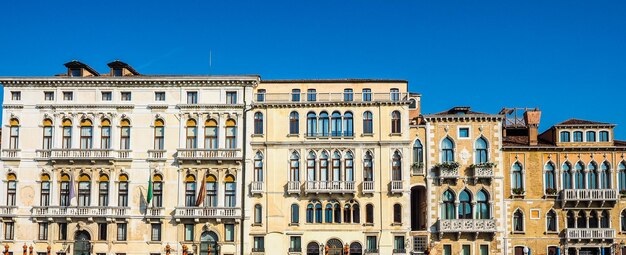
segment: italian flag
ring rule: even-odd
[[[147,196],[146,201],[148,206],[149,206],[153,196],[153,187],[152,180],[152,176],[150,173],[148,185]]]

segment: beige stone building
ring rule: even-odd
[[[66,63],[67,73],[52,77],[2,77],[0,82],[4,87],[3,128],[11,131],[2,133],[2,160],[0,170],[0,218],[0,242],[7,245],[7,252],[20,254],[24,244],[35,253],[87,254],[182,254],[185,246],[187,253],[212,254],[241,254],[242,244],[246,245],[242,226],[246,212],[244,205],[246,195],[243,191],[246,152],[245,121],[252,123],[243,110],[251,104],[252,90],[259,82],[259,76],[162,76],[142,75],[121,60],[109,63],[110,72],[103,74],[78,61]]]
[[[410,196],[410,146],[412,139],[410,135],[408,118],[410,109],[418,110],[420,97],[416,94],[409,94],[407,81],[381,80],[276,80],[262,81],[255,91],[255,101],[252,112],[254,121],[251,145],[254,156],[254,167],[247,172],[250,180],[250,240],[252,253],[279,254],[405,254],[409,248],[410,210],[408,203]]]

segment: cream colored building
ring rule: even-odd
[[[238,254],[248,239],[243,237],[242,226],[246,212],[243,188],[247,149],[245,133],[246,121],[252,123],[243,110],[251,104],[253,88],[259,83],[259,76],[160,76],[142,75],[125,63],[118,61],[109,63],[110,73],[101,74],[83,63],[73,61],[66,64],[68,73],[52,77],[0,77],[0,83],[4,86],[3,127],[2,142],[2,160],[0,170],[0,218],[0,243],[8,245],[8,252],[21,253],[23,245],[32,246],[34,253],[46,253],[69,254],[181,254],[185,244],[188,253],[217,254]],[[202,187],[207,189],[205,200],[195,203]],[[150,179],[153,196],[150,203],[146,202]]]
[[[255,91],[253,110],[252,148],[254,167],[247,172],[250,182],[250,204],[251,216],[246,226],[250,225],[249,250],[254,254],[328,254],[333,255],[348,254],[405,254],[410,248],[410,208],[408,204],[410,196],[410,145],[412,139],[409,132],[409,109],[418,109],[420,95],[409,95],[407,81],[381,80],[349,80],[286,80],[262,81]]]

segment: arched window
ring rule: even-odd
[[[258,204],[256,204],[254,208],[255,208],[254,215],[254,223],[259,225],[262,224],[262,205]]]
[[[560,142],[568,142],[572,141],[570,139],[570,132],[566,131],[561,131],[560,134]]]
[[[604,161],[601,165],[599,183],[599,188],[602,189],[610,189],[612,185],[611,184],[611,175],[610,166],[608,162]]]
[[[397,224],[402,223],[402,207],[400,204],[396,203],[393,207],[393,222]]]
[[[195,120],[193,119],[188,119],[186,122],[186,148],[189,149],[193,149],[197,148],[197,124]]]
[[[70,188],[70,183],[71,177],[67,174],[61,174],[60,191],[60,201],[59,199],[60,206],[69,206],[70,204],[69,194]]]
[[[329,171],[329,156],[327,152],[326,151],[322,151],[320,159],[320,180],[324,182],[328,182],[330,180],[330,176],[331,174]]]
[[[399,151],[396,150],[393,155],[392,158],[392,180],[394,181],[398,181],[402,180],[402,157]]]
[[[299,162],[300,158],[298,153],[295,151],[291,153],[290,160],[290,181],[299,181]]]
[[[353,113],[351,112],[345,112],[344,115],[343,119],[344,123],[344,132],[343,136],[345,136],[349,137],[354,136],[354,130],[353,117]]]
[[[255,182],[263,182],[263,175],[264,177],[263,170],[263,155],[261,152],[257,152],[254,158],[254,175],[253,177]]]
[[[554,164],[551,162],[549,162],[545,165],[544,170],[544,186],[546,194],[551,195],[557,194],[556,193],[556,181],[555,174],[556,176]]]
[[[92,147],[93,131],[93,126],[91,120],[87,119],[83,119],[80,123],[80,148],[83,149],[91,149]]]
[[[353,202],[352,205],[352,222],[355,223],[360,223],[360,207],[358,203],[357,202]]]
[[[130,121],[127,119],[122,119],[120,123],[120,149],[123,150],[130,150],[130,142],[131,138]]]
[[[186,176],[185,181],[185,205],[188,207],[195,206],[196,198],[196,179],[194,175],[190,174]]]
[[[212,207],[216,207],[217,205],[217,198],[218,192],[217,190],[218,186],[217,177],[211,174],[208,174],[205,179],[206,189],[206,195],[204,203],[205,206]]]
[[[106,174],[101,174],[99,180],[99,187],[98,192],[99,190],[99,196],[98,205],[103,207],[109,205],[109,178]]]
[[[416,99],[412,98],[410,100],[409,98],[410,103],[409,105],[409,109],[417,109],[417,104]]]
[[[524,230],[524,216],[521,210],[519,209],[518,209],[514,212],[513,219],[513,231],[518,232],[523,232]]]
[[[336,111],[332,113],[331,128],[331,135],[334,136],[341,136],[342,134],[342,117],[340,112]]]
[[[626,210],[622,210],[621,215],[620,213],[621,230],[622,232],[626,232]]]
[[[471,195],[467,190],[463,190],[459,195],[459,200],[460,202],[458,212],[458,218],[461,219],[472,219],[472,210],[471,199],[472,201]]]
[[[110,149],[111,147],[111,124],[109,120],[104,118],[101,122],[101,149]],[[70,134],[71,132],[71,126],[70,128]],[[71,139],[71,133],[70,135],[70,141]],[[64,133],[65,135],[65,130]]]
[[[315,242],[310,242],[307,246],[307,255],[319,255],[322,248],[321,249],[320,245]]]
[[[586,134],[586,141],[589,142],[595,142],[596,140],[596,132],[594,131],[587,131]]]
[[[564,189],[571,189],[573,188],[572,181],[573,174],[571,171],[571,166],[569,162],[565,162],[562,166],[563,184],[562,182],[563,188]]]
[[[224,178],[225,192],[225,198],[224,203],[226,207],[236,207],[236,184],[235,177],[232,175],[228,175]]]
[[[577,228],[587,228],[587,220],[586,213],[582,210],[578,212],[577,219]]]
[[[291,207],[291,223],[297,224],[298,222],[299,224],[299,205],[297,204],[292,204]],[[308,210],[307,212],[307,221],[308,219]]]
[[[299,116],[298,112],[294,111],[290,113],[289,118],[289,126],[290,134],[295,135],[295,134],[299,134]]]
[[[576,142],[582,142],[583,140],[583,132],[581,131],[577,131],[573,132],[573,141]]]
[[[399,111],[394,111],[392,112],[391,125],[391,132],[395,134],[398,134],[402,132],[401,129],[401,115]]]
[[[597,164],[594,162],[590,162],[588,166],[588,173],[587,171],[588,177],[588,184],[587,188],[592,189],[597,189],[598,187],[598,179]]]
[[[549,232],[556,232],[557,230],[557,215],[555,211],[553,210],[551,210],[547,213],[546,218],[546,231]]]
[[[345,161],[345,181],[352,182],[354,181],[354,159],[353,154],[351,151],[347,151],[349,152],[346,152]]]
[[[201,234],[199,251],[200,250],[200,255],[217,255],[218,253],[218,243],[219,239],[216,233],[215,233],[211,231],[206,231]]]
[[[582,162],[577,162],[574,172],[575,186],[576,189],[584,189],[585,187],[585,181],[584,166]]]
[[[62,123],[62,131],[63,129],[62,136],[62,148],[64,149],[68,149],[72,147],[72,121],[68,119],[64,119]]]
[[[352,221],[351,217],[352,215],[352,206],[350,203],[346,203],[345,205],[344,203],[344,207],[343,216],[344,216],[343,221],[345,223],[351,223]]]
[[[254,134],[263,134],[263,114],[260,112],[256,112],[254,115]]]
[[[310,151],[307,157],[307,181],[317,181],[316,166],[316,156],[315,152],[311,151]]]
[[[365,154],[364,158],[363,169],[363,175],[364,181],[373,181],[373,163],[372,156],[370,151],[367,151]]]
[[[49,119],[44,119],[43,124],[43,142],[42,149],[47,150],[51,149],[53,144],[53,129],[54,129],[52,121]]]
[[[478,219],[489,219],[491,218],[490,213],[489,196],[487,192],[483,190],[480,190],[477,194],[476,199],[477,197],[477,204],[476,215]]]
[[[128,205],[128,193],[129,189],[128,182],[128,176],[125,174],[120,174],[118,177],[118,206],[127,207]]]
[[[159,119],[158,119],[154,121],[154,149],[157,150],[164,150],[164,124],[163,120]]]
[[[341,213],[341,207],[339,203],[335,201],[334,204],[334,222],[337,223],[341,223],[341,218],[342,220]]]
[[[332,223],[333,221],[333,205],[329,203],[325,205],[325,222],[328,223]]]
[[[610,215],[607,210],[603,210],[601,215],[600,222],[600,228],[610,228]]]
[[[19,143],[19,131],[20,127],[19,122],[17,119],[14,118],[10,120],[10,136],[9,149],[18,149]]]
[[[90,206],[91,190],[91,179],[89,175],[83,174],[79,176],[78,183],[78,206]]]
[[[445,219],[455,219],[456,215],[455,204],[455,196],[453,192],[449,190],[446,190],[443,194],[442,201],[443,205],[442,212],[442,218]]]
[[[329,136],[329,124],[330,120],[329,116],[327,112],[324,111],[320,113],[319,118],[319,132],[320,132],[319,136],[325,136],[323,137]]]
[[[313,223],[314,216],[313,207],[314,207],[312,203],[310,203],[307,205],[306,214],[306,222],[309,223]],[[293,205],[292,208],[293,210]]]
[[[367,111],[363,113],[363,133],[366,134],[372,134],[373,132],[373,114],[369,111]]]
[[[413,146],[413,163],[415,167],[418,167],[423,166],[423,146],[420,140],[415,140],[415,142]]]
[[[317,204],[315,206],[315,222],[318,223],[322,223],[322,207],[321,203],[317,202]]]
[[[307,115],[307,136],[308,136],[312,137],[317,135],[317,118],[315,113],[313,112],[309,112]]]
[[[477,164],[486,163],[488,160],[488,147],[487,140],[483,137],[481,137],[475,141],[475,151],[476,155],[475,156],[475,163]]]
[[[591,211],[589,219],[588,227],[591,228],[598,228],[599,226],[599,217],[596,211]]]
[[[602,142],[608,142],[609,140],[609,132],[607,131],[600,131],[599,134],[599,141]]]
[[[209,119],[205,121],[205,140],[204,145],[206,149],[217,149],[218,147],[218,128],[217,121],[212,119]]]
[[[50,176],[47,174],[42,174],[40,179],[41,183],[40,186],[41,184],[40,206],[49,206],[50,202],[50,193],[51,189],[50,182]]]
[[[6,202],[7,206],[16,206],[16,202],[17,180],[16,175],[12,173],[8,173],[10,174],[7,174],[7,190],[6,197],[7,201]]]
[[[618,166],[619,182],[619,186],[620,192],[622,191],[626,191],[626,162],[624,161],[622,161]]]
[[[454,143],[450,137],[446,137],[443,141],[442,139],[441,148],[441,163],[449,162],[453,162],[454,160]]]
[[[523,176],[523,169],[522,165],[518,162],[516,162],[512,167],[512,188],[515,189],[522,190],[524,189]]]
[[[573,211],[568,211],[567,216],[566,222],[567,224],[567,228],[575,228],[576,226],[576,217]]]
[[[343,178],[342,179],[341,164],[341,155],[339,151],[335,151],[333,154],[332,163],[332,181],[337,182],[341,181]]]
[[[235,120],[233,119],[229,119],[226,121],[226,125],[225,132],[226,130],[225,139],[226,148],[229,149],[233,149],[237,148],[237,124]]]
[[[152,180],[153,189],[152,206],[153,207],[159,208],[163,206],[163,179],[161,175],[159,174],[154,174]]]
[[[375,223],[374,222],[374,206],[371,204],[367,204],[366,207],[366,223],[371,224]]]

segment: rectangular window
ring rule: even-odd
[[[48,238],[48,223],[39,223],[39,230],[38,239],[41,240],[47,240]]]
[[[122,68],[114,68],[113,71],[113,76],[123,76],[123,72]]]
[[[156,181],[154,182],[153,183],[153,206],[156,207],[162,207],[162,182],[160,181]]]
[[[66,101],[72,101],[73,99],[73,92],[69,91],[64,91],[63,94],[63,99]]]
[[[108,206],[108,187],[109,182],[105,181],[103,181],[99,183],[99,206]]]
[[[108,232],[108,227],[107,223],[98,223],[98,240],[105,241],[103,240],[107,240]]]
[[[54,101],[54,92],[50,91],[46,91],[45,93],[44,91],[44,100],[47,101]]]
[[[40,202],[40,206],[49,206],[50,196],[50,182],[48,181],[42,181],[41,184],[41,191]]]
[[[194,225],[192,224],[186,224],[184,225],[185,231],[185,241],[193,241],[194,239]]]
[[[70,71],[70,75],[73,77],[81,77],[82,75],[82,69],[71,69]]]
[[[60,206],[69,206],[70,202],[69,201],[69,181],[62,181],[60,184]]]
[[[228,242],[234,242],[235,233],[234,232],[234,225],[232,224],[225,224],[225,241]]]
[[[444,245],[443,248],[443,255],[452,255],[452,249],[451,245]]]
[[[253,248],[253,252],[264,252],[264,237],[260,237],[256,236],[258,237],[254,237]]]
[[[236,205],[236,196],[235,198],[236,192],[236,187],[235,182],[226,182],[225,185],[225,206],[228,207],[235,207]]]
[[[459,128],[459,137],[462,138],[469,138],[469,128]]]
[[[290,247],[289,252],[301,252],[301,237],[299,236],[291,236],[290,239]]]
[[[189,91],[191,92],[187,92],[187,104],[197,104],[198,97],[198,93],[197,92],[193,92]]]
[[[574,134],[573,141],[576,142],[582,142],[583,140],[583,132],[579,131],[575,131]]]
[[[372,96],[371,89],[363,89],[362,92],[362,98],[364,102],[367,102],[372,100]]]
[[[316,90],[314,89],[308,89],[307,92],[307,101],[312,102],[317,101],[316,99],[317,93],[316,95]]]
[[[300,89],[292,89],[291,96],[291,101],[294,102],[300,102],[300,95],[301,97],[300,93],[301,93]]]
[[[402,236],[395,236],[394,239],[394,253],[403,253],[405,252],[404,237]]]
[[[257,92],[257,102],[264,102],[265,100],[265,96],[266,90],[264,89],[259,89]]]
[[[470,245],[462,245],[462,250],[461,255],[471,255],[471,252]]]
[[[353,101],[354,98],[353,91],[352,89],[344,89],[344,101],[349,102],[349,101]]]
[[[59,240],[67,240],[67,223],[58,223],[59,231]]]
[[[118,206],[125,207],[129,206],[128,205],[128,182],[124,181],[120,182],[119,181],[118,192]]]
[[[375,236],[367,236],[366,239],[366,254],[367,252],[376,253],[377,251],[377,237]]]
[[[111,147],[110,139],[111,137],[111,127],[109,126],[103,126],[101,129],[101,148],[104,149],[110,149]]]
[[[101,92],[101,95],[102,101],[112,101],[112,92],[108,91],[104,92]]]
[[[230,92],[226,92],[226,104],[237,104],[237,92],[229,91]]]
[[[481,255],[489,255],[489,252],[488,245],[480,245],[480,252],[479,250],[480,254]],[[556,255],[556,253],[551,253],[549,252],[548,254]]]
[[[126,241],[127,239],[127,224],[125,223],[118,223],[117,226],[117,240],[120,241]]]
[[[155,92],[155,101],[165,101],[165,92]]]
[[[195,195],[196,189],[196,183],[194,182],[186,182],[185,185],[185,204],[187,207],[191,207],[195,206],[196,199]]]
[[[131,101],[131,92],[121,92],[121,100],[124,101]]]
[[[16,181],[12,180],[7,182],[7,206],[15,206],[16,204]]]
[[[11,97],[13,101],[20,101],[21,99],[21,92],[19,91],[12,91],[11,93]]]
[[[395,88],[390,90],[390,97],[391,101],[399,101],[400,99],[400,94],[399,89],[395,89]]]
[[[87,181],[80,181],[78,184],[78,206],[90,206],[90,196],[91,191],[90,186],[91,183]]]
[[[155,224],[151,224],[151,241],[161,241],[161,224],[159,223]]]
[[[12,222],[5,222],[5,226],[4,233],[5,240],[13,240],[14,236],[14,223]]]

